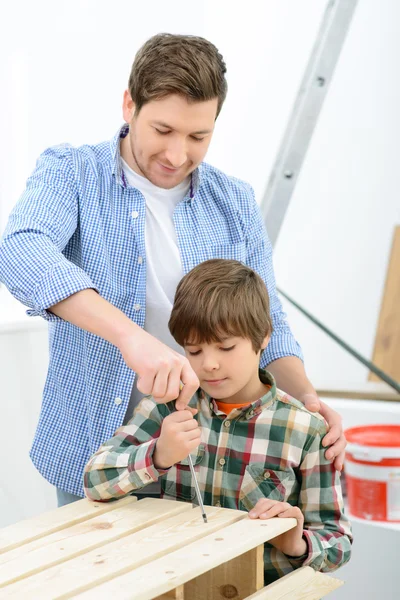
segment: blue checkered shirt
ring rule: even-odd
[[[46,309],[81,290],[93,288],[140,326],[144,327],[146,299],[145,200],[140,192],[127,184],[121,167],[119,139],[127,134],[128,128],[125,124],[111,141],[77,148],[65,145],[49,148],[40,157],[23,194],[11,214],[0,247],[0,278],[19,301],[29,307],[28,315],[42,317],[48,321],[50,358],[39,421],[30,455],[35,466],[49,482],[70,493],[83,496],[83,470],[88,459],[123,423],[136,373],[126,366],[118,349],[108,342],[57,317]],[[246,263],[261,275],[269,290],[274,333],[262,358],[261,367],[283,356],[301,356],[301,351],[288,326],[276,293],[272,262],[272,251],[252,189],[247,183],[227,175],[203,162],[192,174],[192,185],[186,197],[175,207],[174,220],[184,274],[202,261],[213,258],[235,259]]]

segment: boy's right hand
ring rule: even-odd
[[[154,453],[153,460],[155,467],[159,469],[166,469],[187,457],[193,450],[199,446],[201,435],[200,429],[198,423],[194,417],[198,410],[188,407],[186,409],[177,411],[165,417],[162,423],[161,432],[160,436],[157,441]]]

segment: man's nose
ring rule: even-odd
[[[168,161],[173,168],[178,168],[184,165],[187,159],[186,145],[184,141],[179,139],[175,139],[169,141],[165,154]]]

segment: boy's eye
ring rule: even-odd
[[[199,355],[201,351],[199,350],[195,351],[188,351],[191,356],[194,356]]]
[[[226,351],[230,351],[234,349],[235,347],[235,345],[230,346],[232,347],[222,347],[221,350]]]
[[[194,141],[201,142],[205,139],[203,138],[199,138],[195,136],[191,136]]]

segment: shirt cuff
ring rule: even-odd
[[[303,361],[303,355],[300,347],[293,336],[289,334],[280,335],[273,333],[267,347],[261,356],[260,367],[265,368],[272,362],[281,358],[289,356],[294,356]]]
[[[40,316],[49,321],[62,321],[61,318],[47,310],[47,309],[76,293],[85,289],[93,289],[98,292],[98,290],[89,277],[83,270],[74,264],[63,258],[63,260],[52,266],[44,275],[34,291],[32,300],[33,308],[26,311],[28,316]]]
[[[298,556],[291,556],[287,554],[285,554],[286,557],[294,569],[302,567],[306,559],[308,558],[309,554],[309,544],[307,539],[305,535],[303,534],[302,538],[306,541],[307,547],[307,552],[302,555]]]
[[[303,538],[307,542],[308,550],[308,554],[302,564],[302,566],[311,566],[314,570],[319,571],[324,560],[325,550],[320,541],[319,537],[308,530],[303,530]]]
[[[159,477],[168,472],[168,469],[158,469],[154,466],[153,457],[157,440],[158,439],[154,439],[135,447],[135,451],[128,463],[128,469],[130,472],[130,480],[133,485],[138,488],[141,488],[151,483],[158,481]]]

